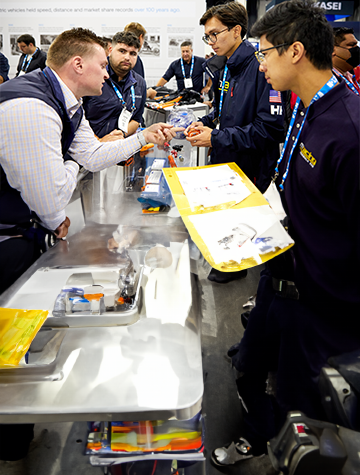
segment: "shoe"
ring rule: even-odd
[[[231,444],[225,447],[221,447],[214,450],[211,455],[211,461],[215,466],[220,467],[225,467],[247,459],[253,458],[252,448],[248,441],[243,438],[239,438],[237,442],[231,442]]]
[[[232,281],[244,278],[247,276],[247,269],[239,271],[233,272],[222,272],[213,268],[208,276],[208,280],[218,283],[223,284],[225,284]]]

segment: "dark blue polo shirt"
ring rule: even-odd
[[[135,110],[131,119],[141,123],[146,97],[146,83],[144,79],[136,73],[131,70],[119,83],[118,77],[114,72],[109,64],[107,68],[110,78],[105,81],[102,91],[102,95],[98,96],[93,96],[84,98],[84,108],[86,117],[89,121],[92,128],[97,136],[101,138],[109,133],[118,127],[118,119],[122,111],[123,107],[111,83],[113,81],[120,91],[126,104],[128,112],[132,110],[132,103],[131,86],[134,85],[135,91]]]
[[[194,56],[194,67],[192,75],[193,88],[192,89],[200,93],[204,85],[204,71],[202,65],[205,61],[205,59],[200,57]],[[171,63],[168,69],[162,77],[168,82],[174,75],[176,78],[178,91],[185,88],[184,83],[184,78],[181,66],[181,58]],[[190,74],[192,59],[189,64],[184,61],[184,67],[186,78],[190,78]]]
[[[296,148],[292,156],[288,175],[281,195],[284,207],[291,221],[289,231],[295,242],[294,250],[296,262],[295,281],[302,297],[310,301],[321,300],[324,307],[338,304],[345,301],[360,306],[360,215],[359,160],[360,98],[348,90],[343,81],[310,106],[309,112]],[[281,182],[287,162],[294,135],[303,119],[304,109],[301,102],[285,155],[280,167],[280,173],[277,184]]]

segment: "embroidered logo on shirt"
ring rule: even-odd
[[[224,92],[226,92],[230,89],[229,88],[230,83],[227,81],[225,81]],[[220,80],[219,83],[219,91],[223,90],[222,89],[222,80]]]
[[[281,96],[281,95],[280,91],[270,90],[269,93],[269,102],[272,103],[282,103]]]
[[[299,145],[300,150],[300,154],[304,159],[313,169],[317,162],[317,161],[314,157],[311,152],[306,149],[303,143],[300,143],[300,147]]]
[[[282,105],[276,105],[278,106],[272,105],[270,105],[270,111],[271,115],[282,115],[283,113]]]

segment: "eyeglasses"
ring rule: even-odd
[[[276,49],[285,46],[289,46],[289,44],[285,43],[283,44],[282,44],[268,48],[263,50],[257,51],[255,51],[255,55],[259,63],[262,64],[265,60],[266,59],[264,54],[263,53],[272,49]]]
[[[212,43],[216,43],[217,39],[217,36],[223,32],[228,31],[230,31],[231,27],[230,29],[229,27],[222,30],[219,32],[209,33],[211,34],[207,35],[205,34],[202,38],[203,41],[207,44]]]

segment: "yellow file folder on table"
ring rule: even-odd
[[[258,265],[269,260],[290,248],[295,243],[287,233],[264,197],[234,162],[229,164],[177,169],[171,168],[162,169],[167,181],[179,212],[189,232],[190,236],[211,266],[223,272],[229,272],[238,271]]]

